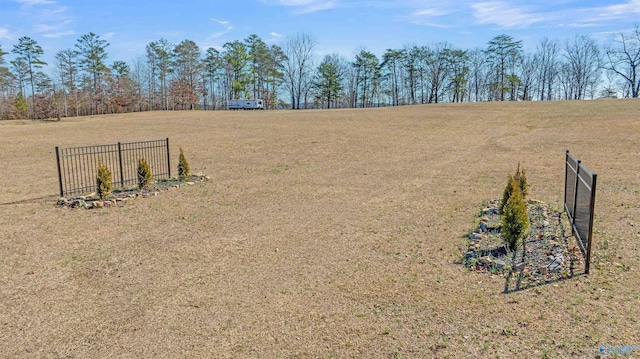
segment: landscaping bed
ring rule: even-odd
[[[504,290],[520,289],[569,278],[576,275],[576,269],[580,270],[584,265],[584,260],[582,254],[571,238],[566,236],[562,219],[562,213],[550,208],[548,204],[539,201],[531,200],[527,202],[527,211],[530,223],[530,230],[522,245],[514,251],[509,251],[505,245],[501,232],[501,216],[499,212],[499,198],[485,204],[480,212],[473,230],[469,234],[468,241],[465,247],[463,262],[470,270],[484,272],[495,275],[508,277]]]
[[[186,180],[180,180],[176,178],[162,179],[154,182],[146,189],[140,189],[133,187],[113,190],[109,198],[101,199],[95,192],[84,196],[77,196],[68,198],[64,197],[59,198],[56,204],[60,207],[88,209],[101,208],[116,207],[124,205],[128,201],[140,197],[145,198],[151,196],[157,196],[163,191],[175,189],[191,185],[208,180],[210,177],[203,175],[192,175]]]

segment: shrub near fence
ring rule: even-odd
[[[171,174],[170,167],[169,138],[160,140],[124,143],[64,148],[56,147],[56,154],[60,194],[63,197],[74,194],[90,193],[96,190],[96,175],[100,162],[112,172],[112,184],[121,188],[129,186],[137,186],[137,168],[139,158],[145,158],[148,162],[154,179],[170,178]]]
[[[564,203],[565,211],[571,224],[572,232],[575,236],[582,252],[585,257],[585,274],[589,273],[594,215],[597,174],[591,172],[567,150],[565,164],[565,194]]]

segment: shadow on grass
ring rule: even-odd
[[[567,275],[562,275],[558,272],[560,271],[550,274],[556,277],[548,278],[541,280],[528,280],[524,282],[522,280],[527,278],[528,274],[524,272],[526,267],[524,265],[517,269],[516,266],[510,269],[505,277],[505,285],[503,294],[509,294],[533,288],[557,283],[579,277],[585,275],[584,268],[580,269],[575,266],[581,262],[573,255],[570,255],[568,262],[568,271]],[[514,252],[512,258],[512,263],[515,263],[516,257],[516,252]]]
[[[51,200],[53,203],[60,196],[50,195],[49,196],[45,196],[34,198],[15,201],[10,202],[0,203],[0,206],[5,206],[21,204],[36,203],[38,203],[47,200]]]

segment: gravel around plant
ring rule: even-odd
[[[499,212],[499,199],[494,199],[484,205],[477,219],[477,223],[473,231],[469,234],[467,246],[465,247],[463,262],[470,270],[485,272],[493,275],[506,277],[505,292],[519,290],[570,278],[583,272],[584,260],[581,252],[570,235],[565,232],[563,221],[563,213],[550,208],[548,204],[534,200],[528,201],[528,214],[530,222],[530,231],[522,246],[514,251],[510,251],[506,248],[501,233],[501,216]]]
[[[140,189],[137,187],[130,187],[114,190],[109,197],[105,199],[101,199],[95,192],[87,195],[74,196],[68,198],[62,197],[57,200],[56,204],[61,207],[88,209],[116,207],[124,205],[128,201],[139,197],[144,198],[151,196],[157,196],[163,191],[179,188],[208,180],[210,177],[203,175],[192,175],[186,180],[180,180],[176,178],[172,178],[156,180],[146,189]]]

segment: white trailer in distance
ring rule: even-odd
[[[260,109],[260,110],[264,109],[264,103],[262,99],[233,99],[229,101],[228,110],[256,110]]]

